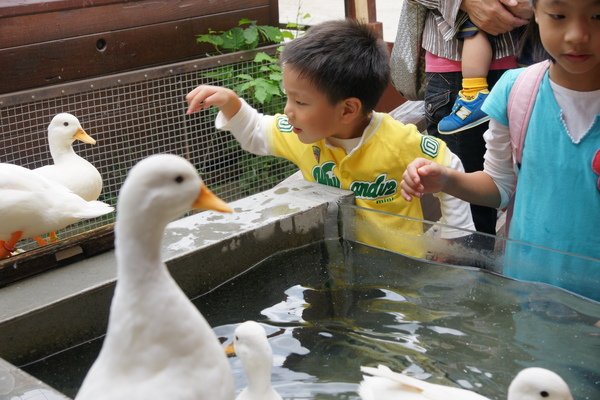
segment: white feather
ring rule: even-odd
[[[236,400],[281,400],[281,396],[274,390],[271,384],[271,378],[273,359],[272,350],[269,344],[265,330],[261,325],[254,321],[246,321],[238,326],[235,331],[234,342],[235,353],[241,359],[248,382],[248,386],[237,396]]]
[[[22,231],[22,238],[30,238],[59,230],[82,219],[93,218],[112,212],[113,208],[106,204],[98,201],[89,202],[84,200],[63,186],[45,178],[33,171],[13,164],[0,163],[0,226],[0,240],[7,241],[13,232]]]
[[[403,374],[394,372],[385,366],[380,365],[376,368],[361,366],[361,371],[365,373],[359,387],[359,395],[364,400],[489,400],[488,398],[471,391],[459,388],[429,383]],[[573,400],[567,384],[554,372],[540,368],[528,368],[521,371],[513,380],[508,391],[508,400]]]
[[[41,167],[34,170],[43,176],[67,187],[76,194],[89,201],[98,199],[102,189],[102,177],[96,168],[90,163],[75,153],[72,147],[74,141],[82,137],[87,143],[96,143],[87,134],[76,117],[68,113],[60,113],[53,118],[48,128],[48,143],[53,160],[53,164]]]
[[[161,259],[160,247],[165,228],[168,222],[190,209],[201,191],[205,191],[201,180],[191,164],[180,157],[169,155],[156,155],[143,160],[131,169],[119,195],[115,231],[115,247],[117,262],[117,284],[111,307],[108,330],[100,354],[88,373],[77,396],[76,400],[230,400],[234,398],[233,377],[223,349],[210,326],[172,278]]]

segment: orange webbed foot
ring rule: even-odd
[[[6,258],[10,256],[15,247],[17,242],[19,241],[22,235],[22,231],[18,231],[11,234],[11,238],[7,241],[0,241],[0,259]]]
[[[34,239],[40,247],[45,246],[49,243],[48,242],[40,236],[36,236],[32,239]]]

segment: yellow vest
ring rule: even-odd
[[[288,121],[286,116],[280,114],[275,116],[272,128],[268,135],[272,154],[289,160],[298,166],[306,180],[353,191],[355,195],[357,206],[382,212],[358,212],[353,220],[355,236],[358,241],[374,246],[414,256],[422,256],[421,241],[414,238],[423,234],[423,226],[421,222],[395,217],[400,215],[420,220],[423,218],[421,203],[416,199],[408,203],[400,194],[400,182],[407,165],[417,157],[423,157],[444,165],[448,165],[446,143],[433,137],[420,134],[414,125],[405,125],[385,113],[373,113],[372,120],[363,134],[363,142],[349,154],[342,148],[329,146],[324,139],[310,145],[300,142]]]

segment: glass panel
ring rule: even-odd
[[[516,241],[472,231],[463,230],[437,223],[384,213],[351,205],[340,205],[341,215],[342,235],[344,239],[368,245],[373,247],[391,250],[397,253],[447,264],[475,267],[522,280],[548,283],[595,300],[600,302],[600,259],[559,251],[528,243]],[[443,228],[462,233],[458,239],[443,239],[440,234]],[[386,225],[381,224],[382,219]]]

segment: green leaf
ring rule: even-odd
[[[269,74],[269,79],[278,82],[282,80],[282,73],[278,72],[271,72],[273,73]]]
[[[266,40],[273,43],[281,43],[283,40],[282,32],[279,28],[271,26],[264,26],[262,25],[257,27],[265,39]]]
[[[263,52],[260,52],[256,54],[253,61],[257,63],[259,63],[265,61],[270,63],[274,63],[277,62],[277,59]]]
[[[248,74],[240,74],[236,76],[236,78],[244,80],[254,80],[254,77]]]
[[[257,86],[254,94],[254,98],[261,104],[264,104],[267,98],[267,91],[261,86]]]
[[[223,33],[221,36],[223,38],[223,42],[222,47],[227,50],[234,51],[244,49],[245,40],[244,39],[244,29],[237,27],[235,27]]]
[[[216,47],[222,46],[223,42],[223,39],[219,36],[207,34],[202,34],[204,35],[198,35],[196,41],[198,43],[208,43],[213,45]]]
[[[257,20],[252,20],[245,18],[239,19],[238,26],[247,25],[256,25]]]
[[[258,30],[256,26],[251,26],[247,28],[246,28],[243,33],[244,39],[248,49],[253,49],[257,47],[259,42],[259,37]]]
[[[293,33],[289,31],[282,31],[282,37],[285,38],[290,39],[294,39],[295,37]]]
[[[250,82],[246,82],[239,85],[235,86],[233,90],[239,95],[243,94],[245,92],[252,87],[255,86],[255,82],[251,81]]]

